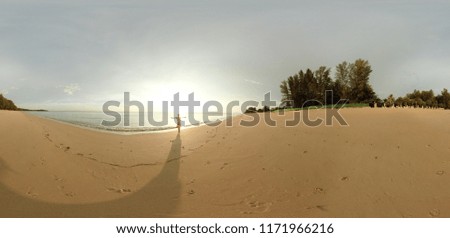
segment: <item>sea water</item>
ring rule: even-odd
[[[129,119],[130,125],[124,125],[124,113],[119,113],[121,117],[120,123],[116,126],[106,126],[102,125],[102,121],[114,121],[116,118],[110,115],[108,115],[102,112],[82,111],[35,111],[27,113],[42,117],[48,118],[81,126],[96,129],[117,132],[154,132],[172,129],[176,128],[176,121],[170,113],[167,125],[159,126],[155,126],[149,123],[147,113],[143,113],[144,119],[144,125],[139,125],[139,112],[129,112],[130,121]],[[184,117],[181,115],[185,127],[197,126],[221,121],[232,116],[233,115],[209,116],[207,121],[204,120],[202,113],[192,113],[191,115],[198,123],[190,122],[187,115]],[[151,115],[155,121],[162,121],[163,113],[159,112],[153,112]]]

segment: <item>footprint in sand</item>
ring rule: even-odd
[[[48,140],[48,141],[53,142],[51,138],[50,139],[50,134],[48,133],[46,133],[44,137]]]
[[[64,179],[57,177],[59,176],[53,175],[54,180],[59,182],[63,182],[64,180]]]
[[[65,186],[61,185],[56,187],[58,188],[57,189],[61,191],[66,197],[74,197],[76,194],[72,192],[67,192],[65,188]]]
[[[29,187],[26,193],[28,196],[33,197],[37,197],[38,195],[38,194],[33,192],[33,188],[31,187]]]
[[[437,171],[436,174],[440,176],[445,174],[445,171],[439,170],[441,171]]]
[[[322,211],[326,211],[326,209],[324,205],[316,205],[314,206],[310,206],[305,209],[311,210],[312,209],[317,209]]]
[[[273,204],[272,202],[263,202],[256,200],[248,200],[248,201],[244,203],[248,206],[248,210],[246,209],[245,211],[241,211],[241,214],[249,214],[260,213],[264,213],[268,212]]]
[[[41,165],[44,166],[46,165],[46,160],[42,157],[41,156],[40,161]]]
[[[125,193],[129,193],[133,191],[130,189],[120,188],[122,189],[111,188],[107,188],[108,191],[113,192],[124,194]]]
[[[430,216],[433,217],[438,217],[440,215],[440,211],[437,209],[432,209],[429,213]]]
[[[223,163],[223,164],[220,169],[223,170],[227,165],[228,167],[228,163]]]
[[[347,181],[350,179],[346,176],[345,176],[341,178],[341,181]]]
[[[323,193],[324,191],[324,189],[319,187],[317,187],[314,189],[314,193]]]
[[[193,179],[187,183],[185,184],[187,185],[194,184],[196,180],[194,179]]]
[[[189,189],[188,193],[187,191],[188,195],[194,195],[195,193],[195,191],[191,189],[190,191]]]

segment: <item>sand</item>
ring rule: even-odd
[[[450,217],[450,111],[425,109],[348,108],[340,111],[350,126],[327,126],[309,127],[302,125],[295,127],[282,127],[284,119],[292,117],[293,111],[283,116],[271,114],[280,124],[275,128],[263,124],[253,127],[243,127],[236,124],[246,116],[234,117],[234,127],[227,127],[223,124],[215,127],[205,126],[184,130],[178,135],[176,131],[150,134],[121,135],[85,129],[19,112],[0,111],[0,217]],[[311,116],[323,116],[326,110],[313,110]]]

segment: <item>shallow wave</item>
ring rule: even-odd
[[[161,126],[139,126],[135,125],[131,126],[112,126],[110,127],[106,126],[102,126],[99,122],[102,118],[94,116],[89,118],[83,113],[75,113],[76,116],[82,115],[82,119],[90,119],[89,122],[79,120],[68,119],[68,116],[60,113],[41,113],[31,112],[30,114],[41,117],[58,121],[86,128],[117,133],[144,133],[159,132],[176,129],[177,127],[173,125]],[[184,128],[188,128],[200,126],[205,125],[210,125],[212,126],[217,125],[231,116],[223,118],[205,122],[200,122],[183,126]]]
[[[173,129],[177,128],[173,126],[155,127],[112,127],[98,126],[84,123],[69,121],[64,121],[66,122],[80,126],[95,129],[108,131],[119,132],[145,132],[160,131]]]

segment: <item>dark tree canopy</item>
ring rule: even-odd
[[[306,71],[301,70],[298,74],[288,77],[288,79],[281,82],[280,88],[283,96],[283,100],[294,100],[294,107],[311,106],[316,105],[320,103],[325,103],[325,90],[333,90],[333,81],[330,77],[330,69],[324,66],[319,67],[315,72],[308,68]]]
[[[343,98],[348,99],[350,98],[350,93],[351,89],[350,84],[350,72],[352,65],[347,63],[346,61],[345,61],[340,64],[336,66],[335,81],[335,91],[339,96]]]
[[[280,89],[282,94],[283,100],[292,100],[296,108],[307,106],[311,106],[319,104],[327,104],[338,101],[340,99],[348,99],[352,102],[367,102],[375,100],[376,96],[369,82],[369,77],[372,70],[367,60],[357,59],[354,63],[350,64],[344,61],[336,67],[335,81],[330,76],[330,68],[323,66],[314,71],[308,68],[306,71],[300,70],[300,72],[281,82]],[[325,95],[326,90],[332,90],[334,95]]]
[[[444,88],[440,95],[435,96],[433,90],[423,91],[415,90],[411,93],[409,93],[405,96],[396,98],[394,104],[396,106],[403,107],[407,106],[412,107],[416,107],[441,108],[450,109],[450,95],[447,89]],[[389,99],[385,99],[385,103],[386,101]]]
[[[18,110],[18,109],[14,103],[10,100],[6,98],[1,94],[0,95],[0,110]]]
[[[358,59],[350,67],[349,79],[350,83],[350,98],[349,98],[351,102],[368,102],[373,101],[376,97],[375,93],[372,88],[372,87],[369,83],[369,77],[372,70],[370,65],[367,60]]]

